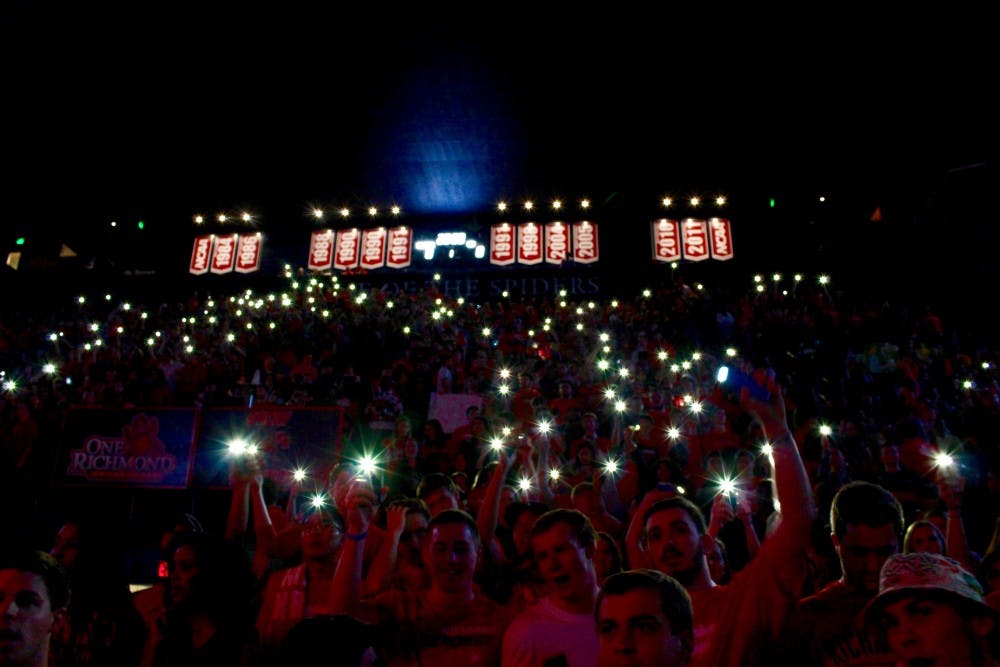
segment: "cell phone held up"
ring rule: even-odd
[[[770,400],[771,396],[770,392],[756,381],[750,374],[738,368],[731,368],[724,365],[719,367],[716,378],[719,383],[738,394],[741,392],[743,387],[747,387],[751,397],[759,401],[765,402]]]

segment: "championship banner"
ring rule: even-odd
[[[103,486],[169,488],[187,488],[189,479],[196,425],[196,410],[192,408],[120,409],[74,408],[69,410],[55,470],[56,482],[71,486]]]
[[[364,269],[375,269],[384,267],[386,263],[386,244],[387,236],[385,227],[379,227],[380,228],[367,229],[363,231],[361,247],[362,248],[360,266]]]
[[[537,223],[531,222],[526,222],[518,225],[518,263],[525,265],[535,265],[541,263],[543,259],[542,246],[542,229]]]
[[[267,406],[250,408],[220,408],[203,410],[197,435],[192,480],[194,486],[212,488],[226,488],[230,486],[230,469],[234,462],[228,444],[235,439],[257,446],[263,454],[267,473],[283,485],[290,484],[295,470],[304,469],[319,488],[325,486],[326,476],[341,453],[343,420],[343,407],[305,407]]]
[[[235,271],[238,273],[248,273],[258,271],[260,267],[262,236],[261,231],[256,233],[240,235],[238,242],[238,249],[236,255],[236,264]]]
[[[552,264],[560,264],[567,260],[569,248],[569,232],[567,227],[564,223],[556,221],[545,224],[545,262]]]
[[[335,236],[335,232],[331,229],[313,231],[311,235],[307,268],[312,271],[323,271],[328,270],[332,267],[333,259],[333,247]]]
[[[412,230],[402,225],[401,227],[390,229],[388,233],[388,251],[387,266],[390,268],[401,269],[410,266],[411,260]]]
[[[660,262],[672,262],[681,260],[681,250],[679,226],[677,220],[662,219],[652,222],[652,235],[653,259]]]
[[[710,240],[710,248],[712,258],[718,260],[729,260],[733,258],[733,252],[731,228],[730,221],[726,219],[713,218],[709,220]]]
[[[494,265],[503,266],[513,264],[515,260],[515,228],[507,222],[491,226],[490,245],[490,263]]]
[[[581,221],[572,225],[572,235],[573,257],[575,262],[587,264],[596,262],[599,258],[599,250],[597,224],[586,221]]]
[[[195,237],[189,270],[191,274],[198,275],[206,274],[209,270],[210,259],[212,254],[214,237],[213,234]]]
[[[701,261],[709,258],[707,223],[705,220],[699,220],[688,218],[681,222],[683,254],[685,258],[691,261]]]
[[[358,267],[360,260],[360,234],[358,228],[352,228],[339,231],[336,237],[334,261],[334,268],[341,270],[353,269]]]
[[[225,274],[233,271],[235,265],[236,249],[238,235],[234,233],[228,235],[220,236],[216,236],[214,250],[212,256],[211,266],[210,271],[215,274]]]

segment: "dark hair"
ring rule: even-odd
[[[0,570],[9,569],[25,572],[32,573],[41,577],[45,586],[52,610],[65,608],[69,605],[71,594],[70,577],[67,571],[49,554],[20,544],[5,544],[0,547]]]
[[[891,524],[901,544],[903,535],[904,521],[903,511],[899,502],[888,490],[874,483],[859,480],[845,484],[835,495],[832,501],[830,513],[830,526],[833,533],[839,538],[845,534],[848,524],[861,524],[874,527]]]
[[[323,615],[303,619],[295,623],[281,642],[280,649],[281,664],[294,665],[311,664],[317,655],[329,650],[329,646],[336,646],[340,663],[346,665],[359,665],[365,652],[378,643],[377,631],[374,627],[347,615]]]
[[[671,509],[680,509],[688,513],[695,524],[698,531],[699,535],[705,534],[707,529],[706,522],[703,512],[696,504],[684,497],[680,496],[675,496],[662,499],[654,503],[647,511],[643,519],[643,526],[647,523],[650,517],[659,512]]]
[[[217,624],[243,632],[253,628],[256,583],[248,553],[240,544],[213,533],[197,533],[185,532],[177,535],[168,547],[169,565],[173,570],[173,556],[180,547],[191,547],[197,560],[198,574],[192,578],[191,597],[183,603],[185,608],[195,608],[208,614]]]
[[[456,498],[460,498],[460,490],[454,481],[446,473],[434,472],[426,475],[421,479],[417,487],[416,492],[417,497],[422,500],[426,500],[431,494],[439,489],[444,489],[453,494]]]
[[[594,492],[594,486],[593,482],[588,481],[584,481],[578,483],[572,487],[570,495],[570,499],[573,500],[575,499],[578,493],[589,491]]]
[[[445,434],[444,428],[439,420],[435,418],[433,418],[426,421],[423,426],[425,427],[429,425],[435,430],[435,438],[440,439],[444,438]]]
[[[947,542],[945,537],[937,526],[932,521],[921,519],[912,522],[906,529],[904,536],[902,553],[906,554],[911,553],[909,542],[911,536],[915,530],[922,527],[926,527],[930,528],[934,536],[942,546],[942,553],[946,555],[946,548]]]
[[[595,620],[599,620],[600,607],[605,597],[612,595],[622,595],[634,590],[651,590],[660,595],[661,608],[669,622],[671,634],[683,638],[690,645],[693,641],[693,615],[691,599],[688,593],[677,580],[656,570],[648,569],[634,569],[613,574],[606,579],[597,597],[595,608]]]
[[[536,501],[515,501],[508,504],[505,511],[504,518],[507,525],[513,527],[522,513],[526,512],[531,512],[538,518],[547,512],[549,508],[546,504]]]
[[[605,542],[610,546],[612,554],[612,573],[617,573],[622,571],[623,563],[623,558],[620,547],[614,537],[609,533],[601,531],[596,533],[597,542]]]
[[[477,522],[472,516],[463,510],[453,509],[448,509],[439,513],[428,522],[428,531],[431,532],[436,527],[442,525],[463,525],[468,527],[477,545],[480,544],[480,539]]]
[[[724,580],[715,582],[718,584],[727,584],[731,578],[731,568],[727,548],[725,542],[717,536],[714,541],[718,548],[725,568]]]
[[[534,538],[549,530],[559,523],[566,523],[573,532],[578,544],[582,547],[586,548],[595,546],[597,535],[589,518],[578,510],[562,508],[556,508],[548,511],[541,515],[532,528],[531,535]]]
[[[396,507],[404,507],[407,511],[407,515],[411,513],[416,513],[424,516],[429,522],[431,518],[429,510],[425,502],[416,498],[400,498],[389,503],[389,508]]]
[[[339,511],[331,505],[317,508],[310,507],[302,520],[307,521],[309,517],[318,512],[329,516],[340,532],[344,532],[346,530],[346,526],[344,518]]]

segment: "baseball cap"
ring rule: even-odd
[[[865,606],[864,615],[866,622],[876,621],[886,606],[908,594],[929,593],[958,602],[991,614],[996,613],[985,601],[983,588],[974,575],[965,569],[956,561],[943,555],[921,552],[906,554],[895,554],[885,561],[880,574],[879,593]]]

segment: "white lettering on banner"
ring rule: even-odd
[[[728,220],[714,218],[710,220],[709,225],[711,232],[711,250],[713,258],[720,260],[727,260],[733,258],[733,252],[730,238],[731,234],[730,224]]]
[[[568,251],[568,241],[565,224],[559,222],[551,223],[546,226],[546,261],[549,263],[560,263],[566,259]]]
[[[686,219],[682,225],[684,254],[686,258],[692,261],[700,261],[706,259],[708,255],[706,225],[705,220]]]
[[[259,233],[239,236],[239,241],[236,271],[242,273],[247,273],[258,270],[259,265],[261,242],[261,234]]]
[[[491,228],[491,247],[490,251],[491,263],[497,265],[506,265],[514,262],[514,228],[506,222]]]
[[[358,239],[359,233],[357,229],[350,229],[339,232],[336,244],[337,249],[336,254],[336,264],[337,268],[354,268],[358,261]]]
[[[218,237],[216,241],[213,255],[211,271],[214,273],[225,273],[229,272],[233,269],[235,256],[235,247],[238,236],[234,234],[228,236]]]
[[[677,223],[672,220],[662,219],[653,223],[654,243],[654,256],[656,260],[666,262],[674,261],[680,258],[680,252]]]
[[[596,225],[585,221],[574,224],[573,230],[574,250],[574,258],[577,262],[586,263],[590,263],[597,260],[597,250]]]
[[[333,230],[325,230],[313,232],[312,237],[312,246],[310,250],[310,254],[309,269],[319,269],[326,268],[330,265],[332,258]]]
[[[394,268],[403,268],[410,265],[410,250],[411,234],[409,228],[405,227],[400,227],[389,231],[389,238],[388,265]]]
[[[384,263],[385,228],[377,228],[364,231],[362,242],[363,246],[362,264],[367,268],[376,268],[381,267]]]
[[[212,236],[202,236],[196,238],[190,268],[190,272],[197,275],[207,273],[209,266],[209,259],[212,247]]]
[[[535,264],[541,262],[541,248],[540,229],[538,225],[534,223],[525,223],[520,226],[520,238],[519,259],[522,264]]]

